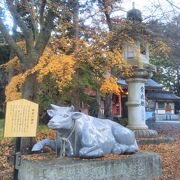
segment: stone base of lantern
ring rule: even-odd
[[[135,137],[138,138],[151,138],[159,136],[158,135],[157,131],[156,130],[146,129],[136,129],[134,130],[133,130],[135,134]]]

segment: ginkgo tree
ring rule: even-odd
[[[33,1],[25,0],[5,0],[1,2],[2,8],[7,8],[12,18],[14,23],[21,34],[21,40],[24,45],[23,46],[19,45],[10,33],[6,28],[4,20],[0,17],[0,29],[6,41],[17,57],[20,71],[18,71],[18,75],[14,76],[12,80],[7,88],[7,95],[12,96],[17,89],[21,88],[19,94],[16,94],[17,98],[23,93],[21,97],[31,100],[35,100],[37,85],[36,81],[37,77],[36,70],[33,68],[38,67],[40,57],[42,56],[46,46],[48,43],[52,34],[53,29],[60,23],[64,16],[64,11],[68,12],[66,9],[66,1],[51,1],[45,0],[39,1],[31,0]],[[56,57],[52,56],[52,61],[55,62]],[[63,56],[62,59],[69,59]],[[49,63],[49,68],[53,67]],[[52,71],[48,69],[47,71]],[[17,59],[14,60],[17,62]]]
[[[0,29],[4,37],[9,45],[13,50],[18,58],[23,72],[34,67],[37,63],[43,52],[51,36],[51,33],[54,27],[54,22],[56,15],[52,8],[49,7],[47,1],[40,1],[37,5],[37,1],[26,1],[28,0],[16,1],[6,0],[4,2],[12,16],[14,23],[16,23],[20,30],[23,35],[23,38],[25,42],[25,48],[24,50],[20,47],[18,45],[9,33],[6,28],[1,18],[0,21]],[[27,99],[33,99],[35,94],[34,93],[36,82],[35,84],[36,79],[35,75],[31,73],[26,79],[23,85],[23,97]]]

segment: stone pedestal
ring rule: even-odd
[[[128,125],[127,127],[133,130],[140,129],[148,129],[148,128],[145,122],[145,87],[144,83],[146,82],[146,79],[140,78],[131,78],[126,80],[128,84],[128,101],[126,104],[128,107]]]
[[[43,160],[24,160],[22,159],[20,168],[19,169],[19,180],[150,180],[159,178],[162,174],[161,164],[160,159],[160,155],[156,153],[150,152],[144,152],[142,153],[138,153],[130,156],[126,158],[121,157],[116,159],[100,160],[96,159],[86,160],[66,158],[65,159]]]

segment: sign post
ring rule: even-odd
[[[5,124],[4,133],[4,137],[16,137],[15,155],[14,166],[14,178],[12,179],[17,180],[18,178],[18,169],[20,165],[21,157],[21,151],[20,153],[21,147],[21,137],[34,137],[36,136],[36,132],[38,120],[38,104],[32,102],[24,99],[19,99],[21,100],[18,100],[7,102],[6,111]]]

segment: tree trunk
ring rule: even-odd
[[[114,118],[112,116],[112,93],[108,93],[105,95],[104,106],[104,117],[110,119]],[[110,12],[107,10],[109,9],[108,6],[109,6],[106,0],[101,0],[101,1],[99,0],[98,2],[101,7],[101,4],[103,8],[103,12],[105,16],[108,27],[110,32],[113,31],[113,27],[112,20],[110,16]],[[112,49],[112,48],[110,44],[109,45],[111,51]],[[113,69],[111,69],[112,72],[110,73],[114,74],[112,73],[113,71]]]
[[[22,97],[26,99],[31,101],[35,101],[36,99],[37,84],[36,79],[36,74],[31,74],[33,75],[28,76],[22,88]]]
[[[77,111],[80,111],[81,110],[80,103],[80,96],[79,89],[78,88],[74,88],[72,91],[73,93],[71,99],[71,103],[74,107],[76,112]]]
[[[38,75],[35,73],[30,75],[29,75],[26,79],[25,83],[23,85],[21,90],[22,92],[22,98],[29,100],[33,102],[37,101],[36,100],[37,88],[36,76]],[[25,137],[27,138],[21,138],[21,153],[24,154],[30,153],[33,145],[35,142],[35,138],[29,137]],[[25,70],[25,71],[29,69],[30,69],[36,65],[38,57],[37,55],[33,55],[33,54],[25,59],[28,60],[25,62],[24,62],[23,66]],[[28,62],[28,65],[27,63]]]
[[[22,96],[23,98],[34,102],[36,97],[36,86],[37,88],[36,83],[37,85],[36,78],[36,74],[32,74],[34,75],[30,75],[26,80],[22,88]],[[33,145],[35,142],[35,138],[29,137],[25,138],[21,138],[21,153],[24,154],[30,153]]]
[[[78,38],[79,40],[78,34],[79,32],[78,25],[79,27],[78,22],[78,18],[79,8],[79,4],[78,0],[74,0],[73,3],[71,3],[73,11],[73,25],[74,23],[73,30],[73,35],[75,40],[73,46],[73,50],[75,53],[78,48],[77,45]],[[71,98],[71,102],[74,107],[75,107],[75,111],[80,111],[81,109],[80,92],[78,86],[80,85],[79,82],[77,82],[77,87],[75,87],[72,89],[72,93],[73,93]],[[79,75],[79,71],[77,70],[76,69],[75,75],[77,79],[77,81],[80,81],[78,79]]]
[[[109,93],[105,95],[104,106],[104,117],[110,119],[114,118],[112,116],[112,93]]]
[[[100,94],[98,90],[96,90],[96,101],[98,105],[98,118],[104,118],[104,114],[102,113],[100,109],[101,107],[101,98]]]

